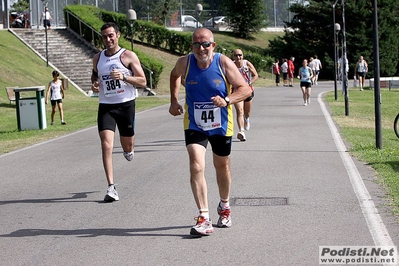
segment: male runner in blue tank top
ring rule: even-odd
[[[102,40],[107,48],[93,57],[93,73],[91,79],[93,92],[98,92],[99,96],[98,123],[98,129],[101,142],[103,164],[108,184],[107,192],[104,198],[105,203],[119,200],[118,194],[115,188],[114,181],[112,161],[112,155],[116,125],[118,126],[119,134],[124,157],[129,161],[133,160],[134,150],[135,92],[135,87],[146,87],[146,78],[138,57],[133,51],[129,51],[120,47],[118,43],[120,35],[120,31],[115,23],[110,22],[103,25],[101,29]]]
[[[213,52],[216,46],[212,32],[205,28],[199,28],[192,35],[192,53],[179,58],[170,76],[171,103],[169,112],[174,116],[183,114],[183,108],[177,100],[181,83],[185,86],[186,94],[185,105],[184,124],[186,147],[189,155],[190,167],[190,178],[192,190],[196,204],[199,210],[196,225],[191,228],[190,235],[208,235],[213,232],[212,222],[209,217],[207,190],[207,185],[204,173],[206,148],[209,140],[212,147],[213,155],[213,161],[216,171],[216,176],[219,189],[220,202],[217,208],[219,219],[217,223],[218,227],[231,227],[231,222],[229,200],[231,183],[230,160],[231,144],[234,126],[232,104],[242,101],[251,95],[251,90],[248,85],[231,59],[224,55]],[[231,94],[231,86],[235,87],[235,92]]]

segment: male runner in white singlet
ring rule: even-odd
[[[133,51],[129,51],[120,47],[118,43],[120,32],[115,23],[110,22],[103,25],[101,29],[102,40],[107,48],[93,57],[93,71],[91,79],[93,92],[98,92],[99,96],[98,123],[98,129],[101,142],[103,164],[108,184],[108,188],[104,200],[106,202],[111,202],[119,200],[118,194],[115,188],[114,181],[112,161],[112,155],[116,125],[118,126],[119,134],[124,157],[130,162],[133,158],[134,153],[135,97],[135,87],[146,87],[146,78],[138,57]]]

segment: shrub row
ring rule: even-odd
[[[101,28],[105,21],[111,21],[116,23],[120,29],[121,33],[121,36],[126,36],[129,31],[130,33],[130,27],[127,23],[125,15],[118,14],[114,12],[105,11],[93,6],[77,5],[67,5],[64,9],[66,20],[70,29],[78,33],[87,41],[100,50],[105,48],[99,33]],[[148,55],[137,50],[135,50],[142,64],[152,71],[152,89],[157,88],[164,65],[154,58],[149,56]],[[130,49],[132,43],[123,38],[119,38],[119,45],[124,48]],[[144,70],[148,83],[150,79],[150,72]],[[68,15],[67,12],[71,13],[79,19],[76,19],[72,16]],[[98,33],[93,33],[92,27]],[[124,20],[120,19],[122,15]],[[84,20],[84,24],[80,22]]]
[[[136,20],[133,26],[134,36],[143,44],[166,50],[172,53],[176,53],[180,55],[189,53],[192,50],[190,46],[192,33],[172,31],[154,23],[140,20]],[[129,49],[131,43],[126,40],[131,39],[131,28],[126,19],[126,15],[114,12],[103,10],[93,6],[79,5],[69,5],[65,7],[64,12],[69,11],[90,26],[99,32],[101,27],[105,21],[111,21],[116,23],[120,29],[121,33],[124,38],[119,40],[120,46]],[[135,50],[142,63],[153,72],[153,88],[157,88],[160,78],[164,66],[154,58],[139,51]],[[269,56],[263,56],[252,51],[244,51],[248,58],[254,65],[258,71],[268,71],[272,65],[273,59]],[[83,37],[88,41],[98,48],[103,49],[103,44],[100,36],[92,36],[91,28],[83,29]],[[78,20],[74,21],[70,19],[68,26],[73,30],[77,32],[82,31],[82,26]],[[216,51],[222,53],[225,51],[218,46]],[[147,79],[149,81],[149,73],[145,70]]]

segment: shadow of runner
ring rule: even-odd
[[[0,201],[0,205],[12,204],[27,203],[54,203],[63,202],[61,203],[70,202],[99,202],[97,199],[96,201],[90,200],[80,200],[88,197],[88,194],[97,193],[101,191],[92,191],[91,192],[87,192],[69,193],[73,195],[74,196],[68,197],[59,198],[41,199],[26,199],[18,200]]]
[[[171,226],[169,227],[145,228],[133,228],[129,229],[117,228],[86,229],[59,230],[41,229],[23,229],[17,230],[8,234],[0,235],[0,237],[9,238],[25,237],[44,236],[67,236],[88,237],[111,236],[175,236],[185,238],[193,238],[187,234],[174,234],[162,233],[162,231],[165,231],[181,229],[187,229],[192,226]],[[160,232],[158,233],[150,233],[152,232]]]

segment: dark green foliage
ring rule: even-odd
[[[329,1],[321,0],[312,0],[309,7],[298,5],[291,6],[290,11],[297,15],[297,20],[287,22],[287,28],[284,36],[270,42],[270,54],[278,58],[293,56],[297,57],[296,65],[300,66],[302,59],[318,54],[323,63],[323,78],[333,78],[334,54],[334,35],[332,6]],[[368,77],[372,77],[374,69],[373,54],[373,31],[372,8],[372,1],[366,0],[345,0],[345,7],[346,36],[347,50],[347,55],[350,66],[349,76],[353,76],[354,71],[354,67],[360,55],[364,56],[369,65]],[[397,33],[397,27],[399,24],[399,0],[378,0],[379,37],[380,63],[381,76],[392,76],[398,73],[399,48],[399,36]],[[336,22],[340,24],[342,29],[342,9],[341,2],[339,0],[335,10],[336,18]],[[339,51],[341,51],[341,45],[342,35],[340,32],[339,37]]]
[[[78,20],[70,16],[69,20],[69,28],[79,33],[82,31],[82,37],[90,43],[99,49],[104,49],[101,37],[99,33],[101,27],[104,23],[104,21],[111,21],[117,24],[121,32],[122,36],[131,36],[130,31],[130,27],[126,20],[126,15],[98,9],[97,7],[80,5],[71,5],[65,7],[64,12],[70,11],[75,16],[85,21],[85,24],[80,24]],[[140,59],[141,63],[152,71],[153,88],[157,87],[160,80],[160,76],[164,66],[154,58],[135,50],[136,53]],[[120,37],[119,45],[127,49],[131,49],[131,42]],[[145,71],[146,77],[149,82],[150,79],[148,71]],[[136,28],[139,21],[135,22],[135,26]],[[93,28],[97,33],[93,33]],[[151,37],[151,34],[147,35]]]
[[[80,35],[87,41],[99,49],[103,49],[103,43],[99,32],[101,27],[105,21],[111,21],[116,23],[120,29],[122,38],[119,39],[120,46],[131,50],[131,30],[130,26],[126,20],[126,15],[109,11],[103,10],[93,6],[77,5],[70,5],[65,7],[64,12],[70,12],[74,15],[65,20],[69,22],[68,27],[76,32]],[[191,52],[191,32],[178,32],[169,30],[155,23],[141,20],[136,20],[133,27],[134,32],[135,42],[139,41],[143,44],[159,48],[181,55]],[[144,65],[153,71],[153,88],[157,87],[164,66],[154,57],[157,55],[146,55],[135,49],[135,51]],[[268,71],[271,66],[273,60],[269,57],[252,51],[244,51],[246,55],[251,57],[250,60],[259,71],[263,70]],[[216,52],[225,52],[226,48],[228,50],[233,49],[233,47],[224,48],[217,46]],[[145,71],[148,81],[150,75]],[[86,23],[81,23],[79,19],[83,20]]]
[[[29,9],[29,1],[27,0],[18,0],[18,1],[12,4],[11,7],[11,12],[19,12],[28,11]]]
[[[267,18],[265,5],[263,0],[223,0],[224,7],[226,8],[228,17],[230,18],[231,26],[232,30],[238,37],[243,38],[248,38],[252,36],[251,34],[258,31],[265,26],[265,22]]]

